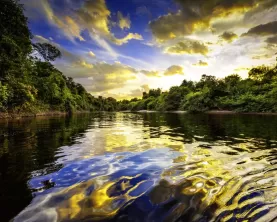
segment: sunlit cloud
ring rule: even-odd
[[[90,52],[88,53],[90,57],[95,57],[96,56],[92,51],[88,51]]]
[[[199,41],[194,40],[186,39],[166,48],[165,51],[166,53],[171,54],[198,54],[207,55],[209,51],[209,48],[203,43]]]
[[[140,72],[149,77],[161,77],[160,72],[158,71],[153,71],[145,70],[141,70]]]
[[[118,25],[122,30],[126,29],[130,29],[131,25],[130,15],[129,15],[125,17],[123,16],[121,12],[119,12],[117,13],[118,21]]]
[[[174,65],[170,67],[164,72],[165,77],[166,76],[178,75],[182,75],[184,74],[184,70],[183,67],[176,65]]]
[[[200,66],[204,67],[209,65],[207,62],[200,60],[199,59],[198,63],[192,64],[195,66]]]

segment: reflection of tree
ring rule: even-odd
[[[254,138],[258,140],[264,140],[267,142],[267,146],[270,146],[269,140],[277,140],[277,116],[257,115],[221,115],[217,114],[213,115],[203,114],[196,115],[184,114],[174,114],[148,113],[143,115],[145,125],[149,125],[149,127],[157,127],[166,126],[171,130],[163,132],[161,130],[159,135],[166,134],[173,137],[177,135],[182,135],[184,139],[184,142],[193,142],[194,140],[211,142],[220,139],[233,140],[236,138],[248,139],[246,138]]]
[[[36,171],[44,169],[40,173],[48,174],[61,168],[61,165],[55,165],[55,155],[59,147],[72,144],[74,143],[74,138],[83,136],[85,131],[91,123],[92,115],[84,115],[80,116],[74,116],[70,118],[53,118],[31,119],[27,119],[16,121],[8,121],[0,123],[0,208],[3,209],[1,217],[4,222],[14,216],[29,204],[32,198],[31,192],[27,186],[27,182],[30,178],[30,173]]]

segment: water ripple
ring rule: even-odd
[[[277,120],[261,117],[244,122],[245,117],[233,116],[220,117],[212,116],[199,116],[156,114],[107,114],[94,117],[84,132],[74,136],[73,143],[63,144],[56,149],[54,153],[55,158],[43,166],[31,171],[28,180],[28,188],[32,191],[33,199],[29,206],[15,217],[13,221],[201,221],[274,221],[277,216],[276,206],[277,202],[277,136],[274,132]],[[259,129],[260,121],[267,122],[263,126],[272,130]],[[29,140],[34,140],[37,136],[27,136]],[[48,146],[50,142],[44,141]]]

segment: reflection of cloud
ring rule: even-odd
[[[165,77],[166,76],[170,76],[179,74],[181,75],[185,74],[182,72],[184,72],[183,67],[176,65],[174,65],[170,67],[164,72]]]
[[[199,54],[206,55],[209,51],[208,47],[203,43],[199,41],[187,39],[174,45],[170,46],[165,49],[165,52],[171,54]]]

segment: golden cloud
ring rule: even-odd
[[[142,36],[136,33],[131,33],[127,34],[124,38],[119,39],[115,37],[110,28],[112,22],[110,19],[111,13],[106,4],[105,0],[88,0],[84,1],[80,8],[70,8],[70,12],[66,15],[59,11],[54,11],[50,4],[48,0],[43,0],[39,1],[29,0],[33,3],[28,3],[27,6],[41,11],[51,23],[59,28],[69,39],[73,40],[76,38],[82,41],[86,40],[81,35],[82,31],[87,30],[92,38],[94,39],[99,43],[104,41],[97,41],[102,38],[104,38],[114,43],[114,44],[121,45],[127,43],[132,39],[137,40],[143,40]],[[126,28],[130,27],[130,21],[122,16],[122,18],[120,22],[120,26]]]
[[[141,86],[141,88],[143,91],[144,92],[149,92],[150,88],[148,84],[145,84]]]
[[[121,12],[119,12],[117,13],[118,21],[118,25],[122,30],[125,29],[130,29],[131,25],[130,17],[129,15],[126,17],[123,16]]]
[[[105,0],[96,0],[98,1],[92,0],[86,0],[83,5],[82,7],[77,10],[76,9],[76,14],[81,22],[80,24],[87,28],[90,31],[103,34],[105,35],[109,35],[110,34],[109,25],[109,18],[111,13],[107,8]]]
[[[180,74],[178,75],[182,75],[184,74],[184,70],[183,67],[176,65],[172,65],[174,66],[170,66],[164,73],[165,76],[170,76]]]
[[[170,14],[163,16],[161,16],[156,20],[150,22],[149,25],[152,32],[157,41],[162,42],[181,36],[184,36],[190,34],[194,31],[194,24],[189,22],[187,23],[184,22],[183,13],[179,12],[175,14],[168,13]]]
[[[213,19],[224,18],[229,16],[234,13],[244,13],[259,6],[260,0],[243,0],[245,1],[237,0],[211,0],[207,1],[199,0],[175,0],[180,5],[181,9],[176,13],[172,14],[172,13],[166,14],[168,15],[161,16],[155,20],[151,21],[149,25],[152,32],[157,41],[162,42],[172,39],[182,37],[189,35],[198,31],[208,30],[210,28],[210,24]]]
[[[195,64],[192,65],[196,66],[208,66],[208,63],[204,61],[200,60],[199,61],[199,62]]]
[[[231,43],[236,39],[238,38],[238,35],[233,32],[229,32],[227,31],[225,32],[221,35],[219,37],[220,40],[225,41],[229,43]]]
[[[66,36],[71,39],[76,38],[77,38],[81,41],[84,41],[83,37],[80,35],[81,31],[81,29],[77,23],[69,16],[57,16],[52,9],[48,1],[46,0],[41,0],[38,4],[38,2],[35,3],[31,1],[27,6],[36,8],[39,7],[46,16],[49,21],[54,24],[59,28],[63,30],[65,36]],[[37,5],[40,4],[42,5]]]
[[[252,57],[252,59],[258,60],[263,59],[268,59],[274,57],[272,55],[268,54],[265,54],[261,55],[257,55]]]
[[[127,81],[131,80],[135,80],[137,78],[135,74],[139,72],[133,68],[120,63],[116,63],[110,64],[102,62],[103,63],[96,63],[90,73],[90,76],[93,80],[93,84],[88,87],[90,91],[95,92],[102,92],[107,90],[118,89],[124,87]]]
[[[141,70],[140,72],[149,77],[161,77],[159,72],[157,71],[151,71],[145,70]]]
[[[93,64],[87,62],[83,60],[84,61],[79,61],[78,60],[77,65],[79,65],[86,68],[91,69],[94,67]]]
[[[136,33],[129,33],[128,35],[121,39],[118,39],[114,37],[112,37],[114,43],[118,45],[120,45],[130,42],[128,41],[133,39],[138,40],[143,40],[143,37],[140,35]]]
[[[91,51],[89,51],[88,55],[91,57],[95,57],[96,55]]]
[[[165,50],[166,53],[173,54],[198,54],[207,55],[209,51],[208,47],[203,43],[199,41],[187,39],[172,46],[167,47]]]

